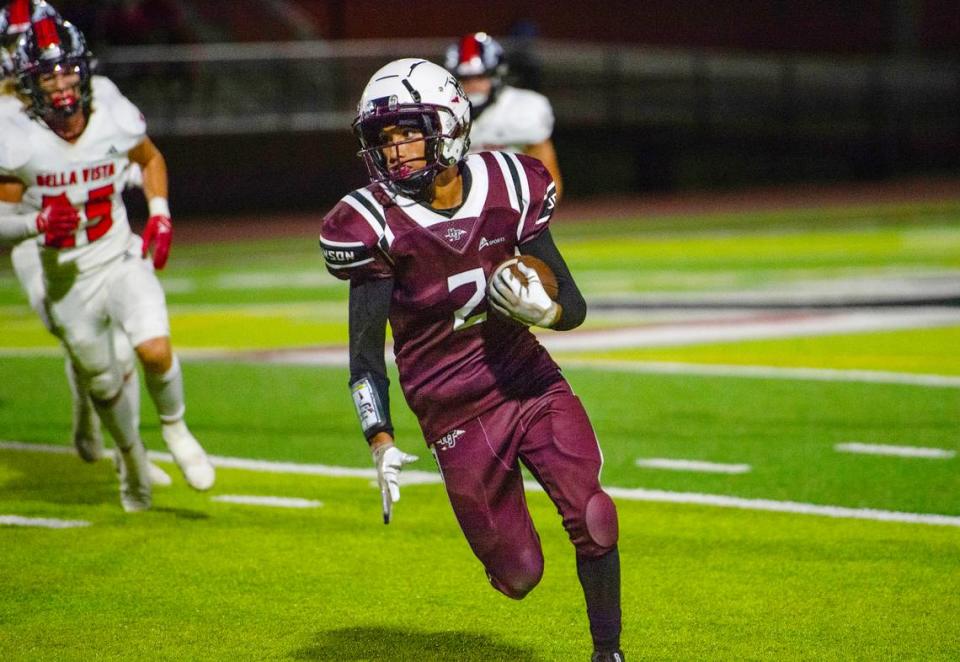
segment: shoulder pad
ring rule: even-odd
[[[329,271],[339,278],[350,278],[357,274],[374,275],[383,270],[389,260],[389,249],[393,236],[386,224],[383,209],[368,191],[363,189],[347,194],[323,219],[320,237],[320,246]]]
[[[32,154],[32,148],[29,138],[31,126],[29,118],[23,113],[21,104],[16,98],[3,95],[0,99],[0,171],[13,171],[25,165],[29,160]]]
[[[113,82],[103,76],[94,76],[92,80],[94,106],[97,110],[108,113],[113,119],[116,124],[130,140],[130,146],[126,149],[131,149],[141,142],[146,135],[146,121],[140,110],[122,94]]]

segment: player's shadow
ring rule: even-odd
[[[106,460],[91,466],[76,458],[59,458],[52,462],[46,454],[30,453],[0,452],[0,462],[15,474],[2,485],[5,495],[58,504],[83,505],[95,505],[118,500],[113,464]]]
[[[315,661],[422,662],[448,662],[453,659],[459,662],[490,662],[496,660],[507,660],[521,662],[541,662],[532,650],[499,642],[486,635],[463,631],[449,632],[429,632],[359,626],[325,631],[318,634],[315,643],[292,652],[293,659]]]
[[[0,480],[0,489],[5,497],[30,501],[38,501],[65,506],[94,506],[102,504],[114,504],[119,507],[118,483],[112,461],[106,458],[94,464],[88,464],[75,457],[57,457],[53,462],[48,454],[36,453],[0,452],[0,465],[14,474],[4,482]],[[202,511],[173,507],[154,507],[152,511],[183,520],[209,520],[209,515]]]

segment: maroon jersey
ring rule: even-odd
[[[377,184],[347,194],[322,221],[321,244],[329,271],[338,278],[360,281],[393,277],[394,286],[389,317],[394,339],[394,351],[405,398],[419,420],[426,440],[431,443],[457,425],[506,400],[530,396],[560,379],[559,369],[528,328],[493,311],[486,302],[486,284],[495,266],[515,255],[518,246],[542,233],[548,226],[555,204],[555,188],[549,175],[538,159],[495,151],[468,156],[460,168],[464,181],[464,203],[447,215],[401,195],[391,197]]]

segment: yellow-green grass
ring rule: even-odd
[[[542,494],[530,494],[529,504],[540,532],[547,564],[542,584],[521,603],[493,592],[463,539],[440,485],[406,486],[390,527],[380,524],[378,495],[365,480],[260,474],[222,469],[214,494],[274,495],[320,500],[322,508],[298,510],[222,504],[187,489],[178,477],[172,488],[156,489],[154,512],[125,516],[117,505],[115,477],[109,465],[84,466],[73,457],[0,453],[0,513],[87,520],[92,526],[67,531],[0,527],[3,599],[0,603],[0,653],[8,660],[337,660],[578,662],[589,658],[590,646],[572,552],[552,506]],[[633,659],[708,660],[911,659],[952,660],[960,650],[960,634],[950,616],[960,610],[960,529],[943,528],[621,501],[620,505],[624,648]]]

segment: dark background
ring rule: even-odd
[[[206,114],[238,112],[248,119],[268,113],[270,104],[302,103],[340,113],[337,119],[318,126],[234,129],[218,125],[185,132],[176,120],[202,111],[195,98],[224,81],[185,63],[176,68],[123,64],[146,45],[166,45],[274,42],[353,44],[353,40],[432,38],[441,45],[467,32],[483,29],[503,40],[512,61],[511,82],[543,91],[553,101],[558,121],[554,137],[569,197],[730,189],[759,185],[890,180],[921,175],[954,176],[960,171],[960,3],[955,0],[800,0],[783,0],[550,2],[352,1],[295,1],[268,3],[241,0],[88,2],[65,0],[53,4],[84,30],[101,62],[100,71],[114,79],[146,114],[151,134],[170,162],[173,204],[179,215],[322,209],[365,180],[349,127],[350,110],[368,75],[395,55],[320,64],[327,74],[307,76],[285,65],[208,65],[250,92],[268,90],[260,103],[223,97]],[[590,75],[554,62],[578,51],[600,52],[601,67]],[[409,54],[440,61],[441,47]],[[649,57],[675,73],[663,74],[643,61]],[[317,84],[303,103],[303,79]]]

